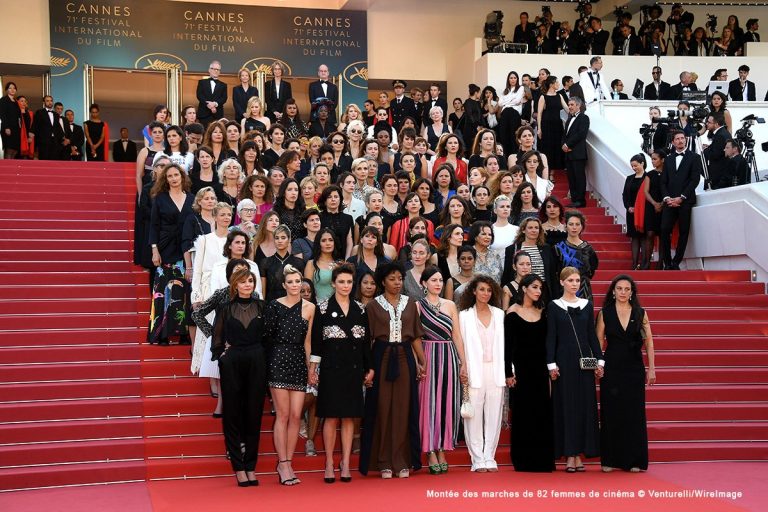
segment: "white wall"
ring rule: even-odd
[[[49,5],[48,0],[4,1],[2,3],[2,14],[0,18],[0,33],[2,37],[0,47],[0,63],[11,63],[50,66],[50,46]]]

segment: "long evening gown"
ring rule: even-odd
[[[546,155],[548,163],[549,169],[565,169],[564,158],[562,150],[562,139],[564,127],[560,115],[562,107],[559,93],[554,95],[544,95],[545,104],[545,108],[542,114],[542,124],[543,136],[540,140],[538,150]]]
[[[648,442],[645,405],[645,368],[641,350],[643,345],[642,330],[642,323],[645,313],[642,308],[637,312],[633,312],[626,330],[622,326],[614,305],[602,309],[607,344],[605,353],[606,367],[605,374],[601,382],[601,447],[602,465],[627,470],[632,468],[647,469],[648,463]]]

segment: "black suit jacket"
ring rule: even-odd
[[[661,179],[661,186],[662,198],[668,197],[673,198],[685,196],[684,204],[694,205],[696,201],[696,195],[695,190],[702,176],[702,166],[700,157],[690,150],[686,150],[679,168],[676,168],[676,152],[674,151],[665,159],[663,171]]]
[[[449,114],[447,108],[447,101],[441,96],[439,96],[436,101],[434,105],[433,105],[431,97],[428,97],[424,102],[422,123],[425,126],[432,124],[429,114],[430,109],[434,106],[440,106],[443,110],[443,122],[447,124],[447,119]]]
[[[723,175],[727,174],[728,168],[728,160],[725,155],[725,147],[726,141],[732,136],[725,127],[721,127],[714,134],[709,146],[703,151],[705,159],[708,163],[708,167],[711,183],[714,189],[719,184]]]
[[[591,39],[591,43],[592,55],[605,55],[607,43],[610,37],[610,33],[606,30],[602,29],[599,32],[593,33]]]
[[[528,23],[525,30],[523,30],[522,26],[519,24],[515,27],[513,35],[513,43],[522,44],[527,44],[529,53],[534,44],[536,34],[534,31],[534,24]]]
[[[399,134],[405,117],[411,117],[415,119],[417,113],[415,103],[410,97],[403,96],[399,104],[396,98],[390,102],[390,112],[392,120],[392,125]]]
[[[628,52],[627,55],[642,55],[644,52],[644,50],[641,38],[635,35],[630,35],[629,40]],[[614,46],[614,55],[624,55],[623,51],[625,39],[621,39],[618,44]]]
[[[569,147],[572,151],[564,153],[566,160],[587,160],[587,146],[586,141],[589,130],[590,122],[589,118],[585,113],[580,113],[576,118],[571,121],[570,129],[568,129],[568,121],[566,121],[562,142]]]
[[[235,119],[238,123],[243,119],[248,100],[254,96],[258,96],[258,91],[255,87],[251,86],[245,92],[240,84],[232,88],[232,98],[235,115]]]
[[[743,90],[740,82],[737,78],[729,83],[729,95],[732,101],[756,101],[756,91],[754,82],[747,80],[746,85],[747,97],[743,97]]]
[[[112,150],[113,160],[116,162],[134,162],[137,160],[138,152],[136,143],[131,140],[127,140],[127,147],[125,151],[123,148],[122,139],[118,139],[113,142]]]
[[[338,105],[338,87],[330,81],[327,82],[327,94],[324,94],[321,82],[318,80],[309,84],[309,97],[310,103],[314,102],[317,98],[325,97],[332,101],[334,105],[332,109],[329,112],[329,120],[336,124],[336,108]]]
[[[215,88],[211,91],[210,78],[206,78],[198,81],[196,96],[199,102],[197,113],[198,119],[202,121],[220,119],[224,116],[224,106],[227,100],[227,87],[225,83],[217,79]],[[218,106],[215,113],[211,112],[206,103],[209,101],[217,102]]]
[[[63,149],[62,142],[64,138],[64,129],[63,129],[60,116],[54,111],[53,114],[53,123],[52,125],[47,111],[43,108],[36,111],[34,115],[31,130],[35,135],[35,144],[38,150],[39,159],[59,159]]]
[[[683,90],[683,84],[679,83],[670,87],[669,92],[669,97],[664,99],[671,100],[676,100],[678,101],[682,100]],[[688,87],[689,87],[690,91],[696,91],[698,90],[695,84],[691,83]]]
[[[81,125],[73,124],[71,127],[65,120],[64,125],[64,130],[65,138],[70,139],[70,145],[65,148],[63,158],[66,160],[81,160],[83,153],[83,146],[85,142],[84,130]],[[73,146],[76,150],[77,154],[73,155],[71,149]]]
[[[723,188],[735,185],[741,185],[749,183],[750,178],[749,173],[750,171],[747,162],[742,155],[739,154],[731,158],[727,158],[728,162],[727,171],[725,175],[721,177],[721,181],[716,188]]]
[[[743,40],[744,43],[751,42],[760,42],[760,35],[757,33],[755,33],[747,31],[744,35]]]
[[[274,123],[275,119],[274,112],[278,112],[282,113],[286,100],[292,97],[291,83],[281,78],[279,94],[276,90],[274,80],[270,80],[265,83],[265,92],[266,114]]]
[[[670,84],[666,82],[662,81],[659,86],[659,94],[657,95],[655,84],[652,82],[645,87],[644,92],[644,100],[662,100],[667,99],[669,94]]]

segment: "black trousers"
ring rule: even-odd
[[[516,154],[519,148],[515,134],[516,130],[521,126],[522,122],[520,114],[513,107],[508,107],[503,110],[500,116],[499,123],[496,129],[498,134],[499,142],[503,147],[504,151],[504,159],[508,158],[512,154]]]
[[[220,378],[223,403],[223,430],[226,448],[234,471],[254,471],[257,462],[260,433],[266,390],[266,362],[264,348],[260,344],[244,347],[230,347],[219,360]]]
[[[586,160],[574,160],[566,159],[565,165],[568,179],[571,203],[586,203],[585,194],[586,196]]]
[[[672,264],[679,265],[684,257],[689,235],[692,210],[692,205],[684,203],[681,206],[675,207],[664,206],[662,211],[660,241],[660,256],[665,268]],[[678,242],[674,259],[671,256],[671,234],[676,224],[678,225],[679,235]]]

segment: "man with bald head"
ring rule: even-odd
[[[199,80],[196,92],[196,96],[199,102],[197,110],[198,121],[207,127],[212,122],[224,117],[224,105],[227,100],[227,85],[218,79],[221,72],[221,62],[213,60],[209,66],[209,77]]]
[[[692,82],[692,74],[687,71],[683,71],[680,75],[680,82],[669,89],[669,96],[664,99],[681,101],[683,98],[684,92],[694,91],[698,90],[695,83]]]
[[[336,125],[336,108],[338,105],[338,87],[329,80],[330,74],[327,64],[319,64],[317,75],[319,80],[309,83],[309,99],[312,104],[318,98],[326,97],[334,104],[329,110],[329,115],[328,120]]]

